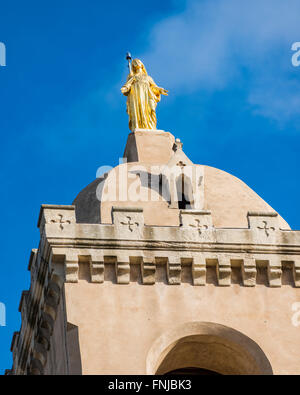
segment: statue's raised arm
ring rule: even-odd
[[[127,98],[127,112],[129,116],[129,128],[133,131],[136,129],[156,129],[156,125],[157,121],[156,116],[156,108],[157,104],[160,100],[161,95],[168,95],[168,91],[156,85],[153,79],[148,75],[144,65],[139,59],[133,59],[131,66],[131,71],[128,76],[127,81],[120,90]]]

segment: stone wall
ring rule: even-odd
[[[299,300],[300,232],[280,229],[277,213],[248,212],[248,228],[215,228],[210,211],[184,210],[180,212],[179,226],[145,226],[142,208],[112,208],[112,224],[88,224],[76,223],[75,206],[44,206],[41,210],[39,222],[41,241],[39,249],[33,251],[30,262],[31,289],[23,294],[21,301],[22,327],[13,339],[14,367],[8,374],[136,374],[155,373],[163,361],[164,350],[155,359],[151,353],[154,344],[171,331],[196,323],[222,325],[251,339],[269,362],[274,374],[300,374],[298,351],[300,345],[299,329],[292,324],[293,304]],[[270,373],[270,369],[258,368],[259,364],[246,371],[235,370],[238,373]],[[227,344],[219,334],[217,340],[225,350]],[[219,367],[221,374],[235,371]],[[236,351],[238,355],[248,353],[242,348]]]

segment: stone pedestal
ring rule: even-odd
[[[156,130],[136,129],[135,131],[129,134],[127,142],[125,149],[124,156],[127,160],[127,162],[142,162],[152,164],[159,164],[168,163],[174,153],[173,148],[175,140],[173,135],[171,133],[160,130]]]

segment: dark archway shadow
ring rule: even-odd
[[[67,325],[67,347],[69,367],[69,375],[82,375],[82,368],[80,348],[79,339],[79,333],[78,326],[72,324],[68,322]]]
[[[191,367],[187,367],[187,368],[178,369],[167,372],[165,375],[184,375],[182,376],[189,375],[197,375],[214,376],[218,375],[217,376],[221,375],[221,374],[214,371],[200,368]]]

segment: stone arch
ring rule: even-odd
[[[203,369],[225,375],[236,374],[242,374],[251,375],[255,374],[266,375],[272,375],[273,373],[271,365],[268,359],[258,344],[248,337],[235,329],[211,322],[189,322],[174,328],[160,336],[153,344],[147,355],[146,370],[147,374],[164,374],[178,369],[191,368],[196,368]]]

